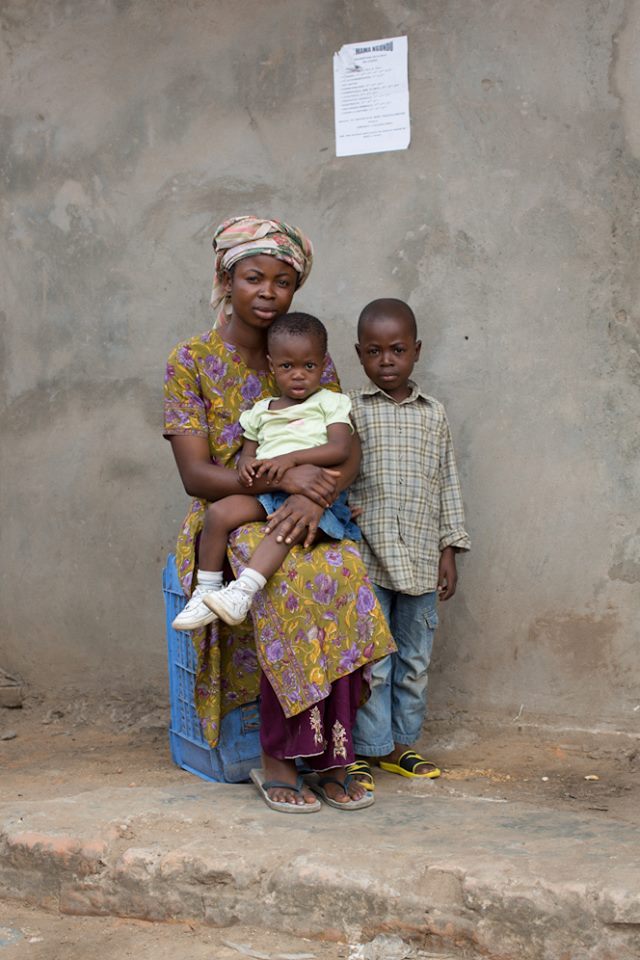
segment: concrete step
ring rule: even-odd
[[[161,921],[192,919],[223,927],[242,922],[320,939],[369,939],[382,931],[434,945],[473,948],[479,956],[519,960],[636,960],[640,955],[640,870],[637,828],[628,824],[517,804],[435,797],[429,782],[378,791],[375,807],[350,814],[325,807],[317,815],[289,816],[268,810],[252,785],[227,786],[186,778],[184,784],[169,787],[101,789],[41,802],[17,800],[0,806],[0,896],[36,904],[68,914],[107,915]]]

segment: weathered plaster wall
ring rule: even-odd
[[[208,327],[212,226],[231,212],[268,211],[304,225],[317,244],[316,270],[296,302],[329,320],[332,351],[349,387],[359,380],[351,345],[357,310],[374,295],[401,295],[417,309],[425,346],[420,376],[430,391],[446,401],[455,433],[474,551],[461,565],[460,593],[445,610],[432,682],[433,703],[476,710],[540,712],[592,724],[607,719],[622,727],[640,719],[639,587],[640,561],[638,446],[638,172],[640,168],[640,0],[377,0],[269,0],[189,0],[6,0],[0,5],[2,73],[3,320],[2,325],[2,662],[37,685],[130,689],[137,679],[163,690],[165,665],[160,569],[186,507],[168,447],[160,438],[162,362],[174,341]],[[407,152],[337,160],[333,154],[331,55],[342,43],[402,34],[409,35],[413,143]]]

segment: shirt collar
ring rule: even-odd
[[[398,405],[402,405],[407,403],[411,403],[420,398],[430,403],[434,402],[434,398],[425,393],[413,380],[409,380],[408,384],[411,390],[409,396]],[[366,396],[372,396],[379,395],[383,398],[395,403],[384,390],[369,380],[367,384],[362,390],[362,394]]]

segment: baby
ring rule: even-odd
[[[304,533],[294,542],[278,542],[274,534],[266,534],[237,580],[222,588],[222,570],[230,532],[246,523],[264,520],[285,501],[287,494],[278,491],[278,483],[289,468],[303,464],[336,468],[348,459],[354,431],[350,421],[351,402],[346,395],[320,387],[327,347],[327,330],[317,318],[303,313],[290,313],[276,319],[268,330],[268,360],[281,396],[264,398],[239,417],[245,436],[237,467],[240,480],[248,489],[258,477],[267,477],[275,492],[258,496],[236,495],[223,498],[209,505],[199,543],[197,584],[189,601],[173,622],[175,630],[193,630],[208,624],[218,617],[232,625],[240,623],[247,617],[254,595],[279,568],[293,546],[304,539]],[[320,530],[334,539],[361,539],[358,527],[352,523],[345,492],[325,511],[319,523]]]

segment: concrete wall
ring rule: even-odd
[[[359,381],[352,346],[356,312],[373,296],[406,297],[418,312],[425,347],[420,375],[428,390],[445,401],[454,428],[474,551],[461,565],[460,592],[444,611],[431,687],[434,707],[544,715],[628,727],[640,721],[638,446],[638,177],[640,153],[640,0],[377,0],[207,0],[7,0],[1,5],[3,278],[2,365],[2,663],[41,688],[131,689],[138,679],[154,692],[165,688],[165,658],[159,571],[187,505],[167,444],[160,438],[162,362],[173,343],[210,325],[211,229],[223,216],[244,211],[268,211],[304,226],[317,246],[316,268],[296,304],[324,316],[346,387]],[[412,142],[408,152],[336,160],[333,140],[332,55],[343,43],[399,35],[409,36]]]

